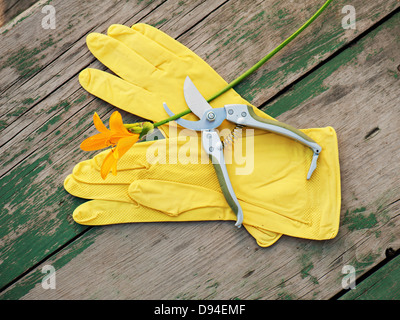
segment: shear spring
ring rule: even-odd
[[[231,132],[222,142],[222,143],[224,147],[230,147],[235,141],[236,140],[242,136],[242,131],[241,129],[245,126],[238,124]]]

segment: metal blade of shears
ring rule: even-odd
[[[243,211],[236,196],[226,167],[223,150],[223,145],[217,132],[213,129],[209,130],[202,130],[202,144],[204,149],[209,156],[213,165],[223,194],[228,204],[237,217],[236,225],[234,226],[241,227],[244,218],[243,215]]]
[[[174,121],[185,128],[197,131],[199,131],[217,128],[226,118],[226,113],[224,108],[216,108],[205,112],[205,114],[197,121],[191,121],[179,118]],[[175,115],[169,108],[164,101],[163,106],[168,115],[171,117]],[[213,120],[209,120],[210,115]]]
[[[203,147],[210,158],[214,167],[224,196],[227,202],[237,217],[236,226],[241,227],[243,220],[243,211],[236,196],[227,171],[224,158],[223,149],[223,145],[217,132],[215,129],[226,119],[226,112],[225,108],[217,108],[213,109],[204,98],[188,76],[184,84],[184,94],[185,100],[190,110],[201,119],[197,121],[190,121],[180,118],[175,120],[178,124],[186,128],[202,132],[202,143]],[[175,116],[164,101],[163,106],[170,117]]]
[[[187,76],[184,83],[184,94],[185,100],[187,104],[190,109],[197,117],[202,118],[202,117],[207,110],[211,110],[212,108],[211,106],[206,100],[196,87],[190,78]]]
[[[197,131],[213,129],[217,128],[226,118],[226,113],[225,108],[217,108],[213,109],[196,87],[188,76],[187,76],[184,83],[184,94],[185,100],[190,110],[198,116],[201,119],[197,121],[191,121],[180,118],[175,120],[178,124],[186,128]],[[171,118],[174,114],[169,108],[165,102],[163,104],[165,110]]]

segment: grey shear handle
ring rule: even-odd
[[[219,136],[217,132],[213,129],[209,130],[202,130],[202,140],[203,146],[205,150],[210,157],[215,169],[219,182],[222,191],[227,202],[236,215],[237,219],[235,226],[241,227],[243,220],[243,212],[233,189],[226,167],[223,152],[223,146]]]
[[[252,127],[269,131],[288,137],[301,143],[309,147],[313,152],[313,158],[307,175],[307,179],[310,179],[312,174],[316,168],[317,164],[317,160],[322,148],[311,138],[299,130],[285,123],[273,120],[263,118],[255,114],[254,110],[250,106],[235,104],[225,105],[226,115],[226,119],[235,123]]]

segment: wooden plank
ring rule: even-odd
[[[180,41],[188,46],[206,60],[227,80],[231,81],[252,66],[296,30],[321,6],[324,1],[302,1],[300,5],[293,2],[288,6],[286,1],[264,1],[258,0],[250,3],[231,1],[212,14],[181,37]],[[342,12],[343,6],[350,4],[346,1],[334,1],[318,20],[296,39],[247,80],[235,88],[239,93],[256,106],[260,106],[284,88],[330,56],[334,52],[394,10],[399,7],[398,1],[378,2],[353,1],[351,5],[355,7],[357,20],[356,29],[343,29],[341,22],[345,16]]]
[[[341,300],[400,300],[400,257],[396,257],[359,284],[356,284],[354,289],[350,290],[339,299]]]
[[[399,189],[396,183],[399,179],[398,143],[399,139],[398,78],[400,15],[398,13],[383,24],[300,81],[292,88],[268,105],[267,112],[276,115],[282,114],[279,119],[299,127],[333,125],[339,136],[343,195],[341,226],[338,236],[331,241],[312,241],[284,237],[270,248],[262,249],[242,230],[237,230],[229,223],[193,223],[124,225],[94,228],[40,265],[2,293],[2,298],[47,299],[73,298],[188,299],[326,299],[341,290],[342,270],[343,265],[353,265],[360,276],[383,258],[386,247],[399,248]],[[57,273],[57,290],[44,290],[41,285],[42,276],[41,269],[45,264],[54,265]],[[87,105],[102,107],[94,100]]]
[[[24,11],[36,2],[38,1],[36,0],[9,0],[7,1],[1,1],[0,4],[0,27],[7,23]],[[17,20],[18,22],[18,17]]]
[[[146,17],[156,7],[162,12],[173,12],[178,3],[155,1],[145,5],[141,1],[136,5],[121,2],[117,5],[101,2],[102,7],[98,7],[96,11],[92,12],[93,7],[91,3],[77,1],[76,5],[71,3],[54,3],[54,7],[61,15],[56,18],[60,25],[53,31],[41,31],[41,20],[43,16],[38,6],[33,12],[25,13],[29,16],[23,21],[34,26],[32,34],[42,34],[34,41],[28,41],[30,34],[24,33],[24,25],[19,24],[9,30],[5,28],[4,46],[0,49],[0,53],[3,57],[0,72],[0,76],[3,80],[0,84],[0,128],[2,135],[0,139],[1,152],[13,144],[15,149],[13,153],[3,152],[1,160],[4,164],[0,170],[0,176],[11,169],[17,163],[26,158],[28,150],[32,153],[39,145],[27,145],[24,139],[38,128],[42,126],[59,112],[61,108],[56,108],[57,104],[68,99],[53,93],[68,81],[75,84],[74,90],[81,90],[77,81],[77,73],[96,60],[87,49],[85,42],[85,36],[96,27],[96,32],[103,32],[113,23],[122,23],[128,25],[138,22],[145,17],[154,25],[158,25],[159,13],[153,21],[152,15]],[[189,28],[217,6],[221,3],[216,0],[205,9],[203,1],[189,1],[185,3],[180,1],[181,15],[171,15],[170,20],[175,26]],[[99,62],[95,62],[92,66],[104,69]],[[108,19],[102,12],[107,12],[113,19]],[[192,12],[196,12],[195,18],[192,17]],[[103,23],[102,27],[97,27],[99,23]]]
[[[2,162],[7,163],[0,170],[1,176],[16,163],[26,158],[26,145],[23,141],[35,128],[43,125],[53,115],[43,116],[41,109],[46,109],[57,104],[62,99],[52,94],[53,101],[46,105],[45,101],[46,97],[71,78],[76,77],[77,72],[94,61],[84,43],[84,36],[96,26],[96,31],[104,31],[111,23],[122,22],[128,25],[138,20],[156,6],[153,2],[150,7],[138,7],[141,11],[130,19],[116,16],[116,12],[129,12],[129,4],[107,7],[105,3],[92,14],[92,4],[54,4],[61,16],[57,19],[63,24],[56,29],[58,33],[41,31],[40,21],[43,15],[40,10],[23,21],[36,27],[31,29],[34,34],[43,34],[37,41],[26,41],[30,34],[21,33],[17,25],[6,34],[4,45],[0,50],[5,66],[0,71],[0,77],[6,79],[0,100],[0,127],[4,132],[0,139],[3,141],[0,151],[12,144],[17,148],[14,153],[2,152]],[[240,74],[283,40],[288,34],[282,35],[282,28],[293,31],[320,5],[315,1],[293,7],[293,12],[286,12],[283,3],[279,5],[267,1],[258,2],[228,1],[204,20],[201,19],[224,2],[217,2],[213,6],[191,2],[186,8],[174,2],[162,3],[158,9],[146,16],[144,21],[159,27],[173,36],[180,35],[176,30],[191,30],[178,39],[190,47],[214,67],[228,80],[233,79]],[[283,88],[349,41],[376,21],[376,14],[381,12],[381,16],[388,14],[398,5],[397,1],[385,2],[381,4],[374,3],[368,10],[363,4],[357,12],[358,26],[355,31],[344,30],[336,21],[340,21],[342,16],[340,9],[342,4],[338,3],[327,12],[324,19],[331,22],[314,26],[270,62],[268,66],[239,86],[238,91],[254,104],[259,106]],[[267,12],[279,12],[283,10],[289,21],[285,22],[284,26],[272,28],[271,25],[283,24],[285,20],[278,14],[268,16]],[[221,34],[232,21],[234,27],[231,33]],[[32,118],[30,114],[25,115],[28,109],[42,116]],[[106,18],[102,12],[114,14],[112,20]],[[249,36],[255,30],[261,30],[257,37]],[[245,8],[249,15],[238,16]],[[15,50],[17,36],[21,45]],[[71,68],[65,66],[65,60],[75,67]],[[289,19],[289,16],[298,16],[299,20]],[[203,15],[199,14],[206,6],[207,10]],[[71,10],[79,12],[75,17]],[[375,12],[375,16],[371,19],[371,12]],[[161,18],[167,12],[169,16]]]
[[[93,12],[93,3],[78,1],[74,4],[60,1],[52,3],[60,15],[57,16],[58,26],[55,31],[42,31],[40,25],[42,14],[39,6],[27,14],[27,18],[3,34],[1,80],[1,126],[2,132],[0,143],[2,152],[1,161],[0,184],[2,189],[1,202],[2,207],[1,222],[1,262],[0,288],[69,240],[87,228],[75,224],[71,219],[71,212],[82,200],[68,196],[63,187],[63,181],[66,175],[72,168],[76,159],[84,159],[89,155],[76,149],[83,134],[90,126],[90,116],[96,108],[103,115],[111,110],[110,106],[98,101],[93,105],[88,105],[93,99],[78,84],[77,73],[95,60],[86,48],[84,36],[101,23],[104,27],[98,27],[97,31],[104,31],[109,25],[116,22],[130,24],[137,22],[158,6],[163,11],[169,12],[178,4],[159,1],[131,3],[122,2],[114,3],[101,2]],[[203,1],[190,1],[180,4],[190,12],[203,5]],[[187,21],[182,15],[170,18],[178,24]],[[188,25],[202,19],[202,15],[197,15]],[[219,2],[214,2],[207,7],[211,11]],[[33,33],[37,37],[30,42]],[[99,62],[92,65],[101,68]],[[26,32],[29,24],[31,33]],[[102,12],[107,12],[109,16],[105,16]]]

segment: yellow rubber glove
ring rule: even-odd
[[[76,196],[97,200],[91,201],[76,209],[73,216],[78,223],[94,225],[127,222],[168,221],[235,220],[236,216],[232,213],[223,196],[212,163],[201,164],[201,144],[197,138],[187,136],[185,140],[172,138],[153,142],[146,142],[135,145],[121,160],[119,172],[105,181],[100,176],[100,168],[105,152],[100,153],[92,160],[82,162],[76,166],[72,174],[65,181],[66,190]],[[336,133],[331,127],[322,129],[308,129],[303,131],[319,143],[327,152],[321,153],[318,168],[310,180],[305,179],[309,164],[306,160],[309,150],[294,141],[278,135],[267,133],[254,137],[256,148],[254,156],[254,170],[247,175],[236,175],[235,172],[239,166],[235,163],[226,166],[244,213],[244,224],[247,228],[251,226],[260,230],[304,238],[321,240],[333,238],[338,230],[340,206],[340,192],[339,183],[333,183],[339,174]],[[183,155],[186,150],[190,150],[190,163],[182,164],[183,160],[169,163],[170,156]],[[246,136],[244,143],[248,143]]]
[[[213,93],[226,85],[225,81],[211,68],[191,51],[163,33],[152,27],[140,24],[129,28],[116,25],[109,28],[109,36],[93,34],[88,37],[88,45],[95,56],[117,74],[124,78],[124,80],[101,71],[92,69],[84,70],[80,76],[80,82],[91,93],[123,109],[154,121],[162,120],[166,116],[161,104],[166,100],[176,114],[187,108],[183,98],[182,85],[185,77],[189,74],[201,91]],[[333,191],[328,197],[327,205],[318,212],[319,216],[337,217],[340,204],[340,191],[337,155],[336,136],[329,132],[328,136],[334,143],[331,159],[334,163],[328,180]],[[231,90],[212,102],[213,106],[220,107],[227,103],[248,103]],[[119,223],[114,221],[134,222],[126,211],[119,211],[123,216],[107,214],[108,210],[103,210],[102,214],[108,217],[106,221],[99,216],[102,224]],[[89,202],[79,208],[74,212],[87,212],[89,216],[100,208],[96,201]],[[108,207],[103,203],[103,208],[113,208],[113,213],[117,210],[112,201],[118,199],[116,190],[108,192],[110,202]],[[300,216],[304,213],[307,218],[313,210],[295,205],[292,209]],[[78,196],[98,200],[97,196],[72,191],[66,182],[66,189]],[[212,166],[200,170],[203,177],[204,171],[215,174]],[[282,199],[290,205],[294,201],[290,196]],[[259,188],[251,191],[250,199],[257,192],[263,195]],[[278,201],[286,192],[281,195],[274,193],[274,202]],[[165,189],[158,189],[163,195],[170,199],[170,193],[165,193]],[[323,136],[327,134],[326,130],[313,129]],[[269,163],[268,158],[260,160],[267,168]],[[256,113],[263,117],[270,118],[256,108]],[[216,220],[211,217],[198,219],[194,216],[194,220]],[[270,242],[273,243],[281,235],[277,234]],[[221,198],[221,206],[226,207],[226,201]],[[104,190],[104,186],[100,187],[95,185],[95,190]],[[185,211],[186,219],[190,220],[188,213],[194,211]],[[118,48],[116,56],[113,60],[114,48]],[[197,204],[191,204],[185,208],[195,208]],[[330,221],[332,227],[335,231],[335,221]],[[302,161],[307,161],[310,157],[306,155]],[[323,161],[319,160],[318,171]],[[296,184],[296,180],[292,180],[291,185]],[[86,219],[76,219],[81,223]],[[181,93],[171,95],[173,91]],[[145,59],[150,59],[153,66]],[[92,219],[90,224],[97,223]],[[158,176],[162,176],[162,172],[158,172]],[[290,183],[286,186],[290,191]],[[181,81],[175,80],[181,77]],[[165,100],[165,96],[171,97]],[[170,84],[175,82],[174,87]],[[250,186],[247,191],[251,190]]]
[[[227,82],[212,68],[196,54],[180,43],[154,27],[144,24],[135,24],[131,28],[121,25],[112,25],[108,28],[107,35],[96,33],[88,34],[87,43],[89,49],[95,57],[118,76],[96,69],[88,68],[82,71],[79,76],[80,83],[87,91],[121,109],[144,118],[157,122],[168,117],[162,105],[164,101],[175,114],[188,109],[183,96],[183,86],[185,78],[189,76],[194,82],[199,91],[207,98],[226,86]],[[250,104],[232,89],[210,102],[213,107],[222,107],[226,104]],[[273,119],[266,114],[254,107],[253,108],[256,114],[264,118]],[[226,121],[219,129],[226,128],[233,129],[235,125]],[[183,118],[190,120],[199,120],[195,115],[189,114]],[[168,124],[161,127],[168,137]]]
[[[163,98],[167,93],[171,98],[173,90],[180,91],[184,88],[173,88],[178,81],[176,76],[179,71],[182,80],[184,75],[183,71],[189,64],[196,69],[195,73],[204,76],[203,83],[212,84],[224,87],[227,83],[210,67],[204,61],[183,45],[151,26],[143,24],[137,24],[130,28],[120,25],[112,25],[108,30],[108,36],[94,33],[87,36],[87,43],[89,48],[96,57],[118,75],[122,77],[120,78],[96,69],[87,69],[81,72],[79,79],[83,87],[91,93],[120,108],[156,122],[167,116],[162,106]],[[267,231],[261,234],[249,226],[248,231],[255,237],[260,245],[267,246],[273,243],[281,236]],[[156,78],[150,81],[149,75],[153,74],[153,68],[146,60],[151,57],[153,64],[161,64],[161,57],[172,60],[167,63],[169,67],[162,73],[159,69]],[[224,95],[231,101],[246,103],[233,89]],[[187,108],[186,104],[181,102],[171,109],[181,111]],[[181,130],[174,125],[174,134]],[[257,110],[258,114],[271,118]],[[197,119],[193,116],[189,115],[185,118]],[[158,105],[153,102],[157,100],[161,101]],[[169,133],[167,129],[164,133],[168,137]],[[165,124],[164,130],[169,127]],[[139,57],[141,53],[145,57]]]

